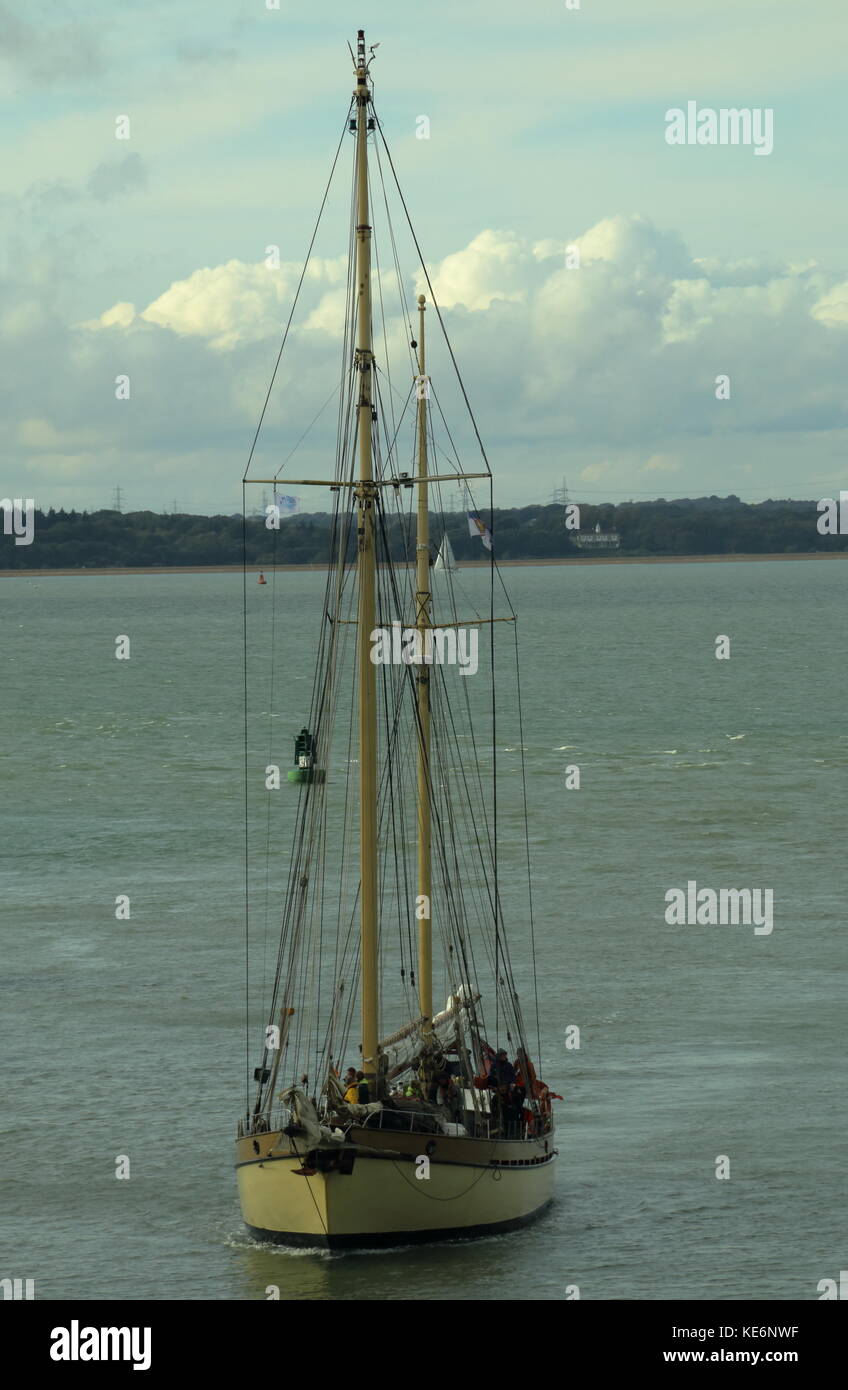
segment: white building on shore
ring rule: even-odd
[[[604,532],[598,522],[593,530],[576,532],[571,537],[572,542],[580,549],[595,551],[610,551],[619,549],[621,542],[620,533],[614,529]]]

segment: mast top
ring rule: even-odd
[[[355,60],[355,73],[358,84],[357,94],[362,94],[363,90],[367,91],[367,80],[370,64],[380,43],[370,45],[370,57],[366,58],[365,30],[357,30],[357,50]],[[352,57],[354,52],[350,49]]]

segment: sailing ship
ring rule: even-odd
[[[500,576],[490,549],[489,617],[432,611],[430,508],[442,482],[469,488],[474,479],[492,482],[488,461],[480,472],[433,470],[434,424],[425,342],[426,295],[417,295],[417,325],[407,317],[412,367],[407,409],[411,470],[399,471],[399,428],[385,430],[380,408],[383,379],[372,314],[372,215],[379,201],[368,177],[379,139],[394,172],[374,104],[370,57],[360,30],[354,60],[355,86],[344,129],[354,136],[354,186],[339,441],[333,477],[285,480],[329,489],[331,550],[321,612],[312,704],[300,757],[327,773],[301,782],[287,880],[281,887],[281,930],[274,979],[255,1027],[248,1008],[247,1102],[236,1140],[236,1173],[243,1219],[254,1238],[303,1247],[386,1246],[507,1231],[533,1220],[551,1201],[556,1154],[551,1093],[539,1077],[540,1042],[532,1051],[515,977],[534,988],[529,868],[524,887],[513,872],[505,895],[497,800],[497,703],[479,692],[494,670],[496,633],[515,633],[515,613],[494,612]],[[467,636],[490,642],[490,669],[450,662]],[[419,265],[442,331],[444,327],[420,252]],[[388,633],[384,657],[377,659],[378,635]],[[281,481],[250,476],[250,460],[244,484]],[[440,552],[447,569],[452,557],[446,538]],[[249,1080],[263,1022],[261,1054]]]

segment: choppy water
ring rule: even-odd
[[[848,566],[815,562],[518,568],[506,572],[520,620],[546,1079],[561,1092],[557,1204],[530,1230],[478,1242],[337,1256],[256,1248],[242,1235],[231,1166],[233,1130],[243,1102],[243,1017],[240,577],[229,575],[19,578],[0,584],[3,643],[2,808],[4,1005],[3,1276],[35,1278],[37,1298],[257,1299],[274,1283],[286,1299],[560,1299],[576,1283],[584,1299],[816,1299],[816,1283],[844,1268],[845,855],[848,839],[846,687]],[[773,888],[775,930],[757,937],[751,926],[666,926],[664,892],[693,879],[701,886]],[[312,626],[324,578],[312,573],[277,576],[288,592],[291,639]],[[504,778],[504,824],[517,815],[518,779]],[[114,637],[131,635],[132,660],[115,661]],[[581,790],[565,790],[565,764],[580,765]],[[731,636],[731,661],[715,660],[717,634]],[[119,893],[131,896],[131,921],[114,920]],[[516,749],[507,709],[501,718],[502,748]],[[115,1180],[116,1155],[130,1156],[131,1180]],[[581,1050],[565,1050],[567,1025],[580,1026]],[[715,1179],[716,1156],[730,1157],[730,1180]]]

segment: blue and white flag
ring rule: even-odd
[[[472,537],[478,534],[484,546],[487,550],[491,551],[493,547],[493,538],[490,531],[483,522],[478,513],[469,511],[467,514],[469,529],[469,533]]]
[[[277,494],[275,498],[275,503],[281,516],[288,516],[296,514],[300,511],[300,498],[291,495],[281,494]]]

